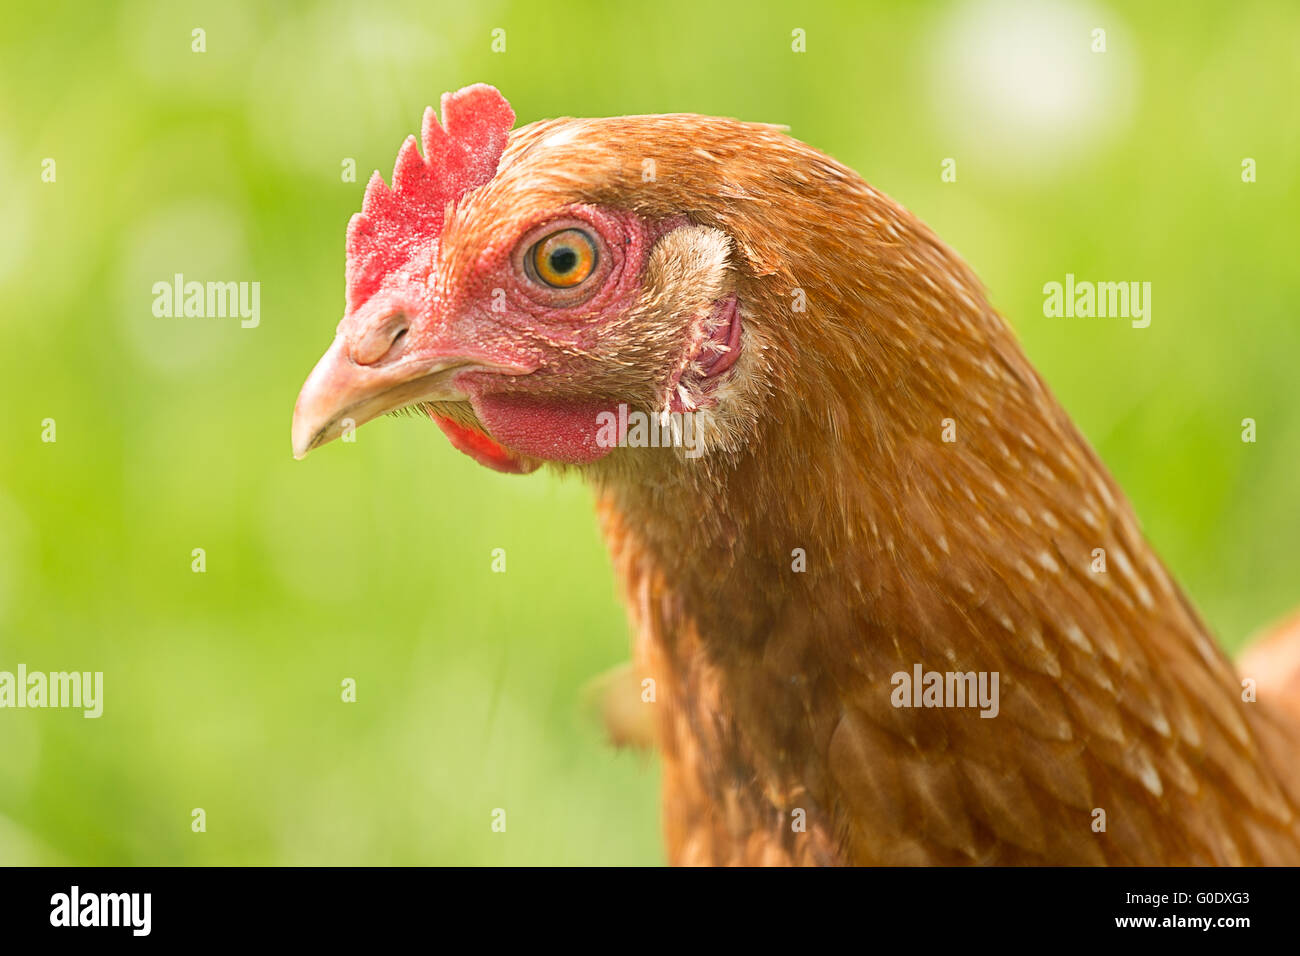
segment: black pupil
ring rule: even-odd
[[[551,252],[549,258],[549,264],[554,273],[561,275],[568,273],[576,267],[578,260],[578,253],[570,247],[561,247]]]

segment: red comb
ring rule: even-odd
[[[414,135],[406,138],[395,163],[391,189],[376,170],[366,189],[361,212],[351,218],[347,234],[347,307],[352,312],[374,294],[388,273],[410,261],[417,251],[432,246],[442,231],[447,207],[461,199],[466,193],[487,183],[494,176],[516,115],[499,91],[481,83],[441,96],[442,126],[430,106],[424,113],[421,137],[425,154],[422,159]]]

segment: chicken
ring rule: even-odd
[[[546,463],[589,481],[632,619],[637,690],[652,712],[663,768],[663,820],[670,861],[688,864],[1300,864],[1300,735],[1273,700],[1248,700],[1231,664],[1149,545],[1121,491],[1033,369],[969,268],[924,225],[849,169],[771,126],[687,114],[551,120],[512,130],[514,113],[496,90],[479,84],[442,98],[443,128],[431,111],[399,153],[390,189],[376,172],[348,229],[346,310],[333,343],[307,379],[293,414],[296,457],[377,415],[414,405],[429,412],[457,448],[499,471],[526,473]]]

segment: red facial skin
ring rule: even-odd
[[[596,444],[598,414],[616,409],[620,397],[594,398],[583,396],[583,354],[596,349],[610,322],[618,320],[639,298],[644,266],[654,242],[677,223],[649,223],[630,213],[580,204],[520,226],[498,246],[482,254],[469,275],[442,291],[438,301],[453,327],[452,334],[477,343],[498,343],[499,355],[517,366],[533,368],[525,380],[472,369],[457,375],[453,382],[467,395],[480,423],[500,445],[527,457],[569,464],[586,464],[613,450]],[[552,288],[530,274],[524,259],[535,244],[554,232],[578,227],[596,242],[596,262],[591,276],[571,289]],[[471,451],[473,458],[495,468],[495,451],[489,461]]]
[[[643,271],[650,252],[660,238],[686,222],[684,216],[653,223],[623,211],[580,204],[524,224],[482,255],[463,279],[440,282],[421,310],[421,320],[413,325],[412,348],[449,348],[452,342],[474,342],[485,364],[516,371],[506,374],[472,367],[454,376],[454,385],[465,394],[486,434],[431,414],[454,446],[485,466],[507,473],[528,473],[537,468],[539,460],[578,465],[590,463],[613,451],[597,442],[598,418],[603,411],[616,414],[620,397],[582,398],[583,354],[596,348],[610,322],[618,321],[640,296]],[[570,228],[582,229],[597,245],[596,263],[591,276],[572,289],[552,288],[531,274],[524,260],[534,245],[553,233]],[[724,348],[703,362],[705,377],[720,377],[738,359],[741,327],[735,296],[727,296],[714,307],[718,325],[713,337]],[[676,378],[670,385],[672,411],[686,411],[675,394]]]

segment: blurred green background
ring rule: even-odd
[[[1297,223],[1300,219],[1300,7],[1291,0],[1191,4],[975,3],[420,3],[319,4],[39,3],[7,6],[0,44],[0,448],[0,670],[103,670],[105,716],[88,721],[77,711],[0,710],[0,863],[179,864],[655,863],[662,860],[655,761],[610,750],[578,702],[585,682],[628,657],[627,627],[584,486],[575,481],[497,476],[454,451],[432,425],[386,418],[296,464],[289,455],[289,417],[300,382],[329,341],[343,305],[343,232],[372,168],[389,174],[398,146],[443,91],[481,80],[500,86],[524,122],[549,116],[691,111],[783,123],[917,212],[974,265],[1041,371],[1132,497],[1149,536],[1228,646],[1300,602]],[[1079,279],[1152,281],[1152,324],[1042,317],[1044,282]],[[174,275],[261,283],[261,321],[154,318],[151,285]],[[506,548],[508,573],[491,573],[491,549]],[[1257,419],[1258,443],[1239,440],[1244,417]],[[340,681],[357,680],[358,702],[340,702]],[[1258,161],[1258,182],[1241,182],[1244,157]],[[508,810],[507,833],[490,830],[495,807]],[[207,832],[191,832],[192,808],[206,809]],[[202,547],[208,571],[191,572],[191,549]],[[40,441],[45,418],[57,421],[57,443]],[[1106,30],[1106,53],[1091,52],[1093,29]],[[946,157],[957,161],[956,183],[939,178]],[[206,53],[191,52],[193,28],[205,30]],[[806,30],[806,53],[791,51],[793,29]],[[41,181],[43,159],[56,160],[56,182]],[[505,29],[506,51],[492,52],[492,29]],[[359,182],[340,181],[350,156]]]

